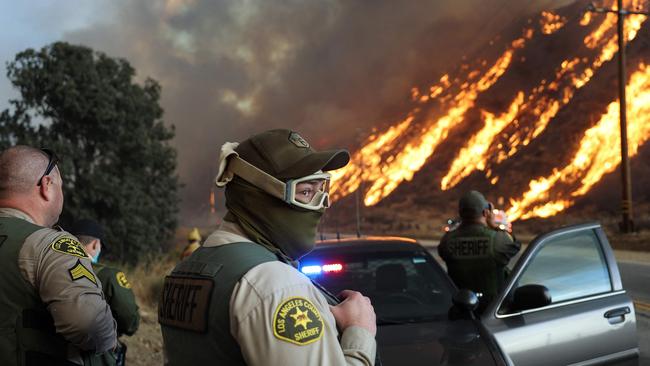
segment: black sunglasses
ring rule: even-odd
[[[37,186],[41,186],[42,179],[46,176],[49,175],[54,168],[58,162],[59,160],[56,154],[52,150],[45,148],[41,148],[41,151],[47,155],[49,160],[48,159],[48,164],[46,169],[44,173],[39,179],[37,185]]]

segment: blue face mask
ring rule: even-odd
[[[99,248],[96,254],[91,259],[92,263],[96,264],[97,262],[98,264],[98,259],[100,255],[101,251],[101,248]]]

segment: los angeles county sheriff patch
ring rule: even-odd
[[[81,258],[89,258],[85,251],[82,245],[76,240],[70,237],[61,237],[51,244],[52,249],[57,252],[74,256]]]
[[[116,274],[116,278],[117,282],[121,287],[129,289],[131,288],[131,284],[128,281],[124,273],[123,272],[119,272]]]
[[[298,345],[306,345],[317,341],[321,338],[324,331],[324,326],[322,318],[316,307],[307,299],[300,297],[293,297],[284,300],[277,308],[274,315],[273,324],[273,331],[276,338]]]

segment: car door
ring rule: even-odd
[[[623,287],[612,249],[599,223],[592,223],[563,228],[540,236],[531,243],[516,265],[506,285],[482,315],[482,322],[498,343],[509,363],[519,366],[581,365],[636,365],[639,353],[636,332],[636,322],[633,304]]]

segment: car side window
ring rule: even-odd
[[[599,241],[593,230],[562,234],[548,240],[531,260],[518,280],[515,288],[533,284],[546,286],[551,297],[551,303],[557,303],[608,292],[612,291],[612,287],[609,270]]]

